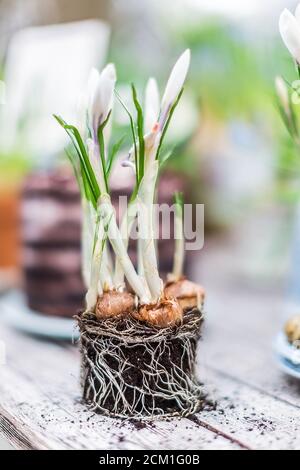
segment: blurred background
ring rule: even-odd
[[[0,77],[5,83],[0,108],[0,291],[16,289],[25,295],[22,299],[31,310],[45,315],[71,317],[82,304],[84,292],[80,271],[80,245],[81,221],[79,197],[69,164],[64,156],[65,136],[52,117],[54,112],[76,123],[78,103],[75,98],[83,89],[91,66],[101,67],[112,60],[117,66],[119,92],[126,102],[129,95],[128,84],[134,81],[141,96],[148,76],[155,76],[162,86],[176,57],[188,46],[192,51],[192,63],[188,83],[168,136],[175,153],[166,165],[159,190],[159,200],[168,202],[175,188],[185,191],[187,201],[205,204],[205,248],[198,253],[187,254],[186,273],[204,283],[218,283],[250,294],[257,290],[268,293],[281,290],[289,302],[300,301],[299,245],[300,234],[299,203],[300,159],[279,117],[274,92],[274,76],[294,77],[293,64],[278,34],[278,17],[284,6],[294,10],[297,2],[288,0],[243,1],[172,0],[85,0],[0,0]],[[113,197],[130,192],[130,181],[125,170],[116,172],[113,181]],[[166,273],[171,267],[172,244],[161,245],[161,270]],[[115,112],[115,133],[128,135],[124,113],[118,107]],[[124,143],[124,152],[129,144],[129,137]]]
[[[185,192],[185,201],[205,204],[205,241],[203,250],[187,253],[186,272],[190,278],[203,284],[207,290],[207,330],[204,342],[210,361],[223,362],[229,374],[239,367],[235,357],[240,357],[246,371],[256,374],[259,362],[239,346],[248,334],[248,343],[271,349],[271,343],[286,317],[300,310],[300,158],[280,118],[275,99],[274,78],[279,74],[289,80],[296,78],[293,63],[278,33],[278,16],[285,6],[294,12],[297,2],[290,0],[213,0],[0,0],[0,139],[0,323],[4,317],[14,327],[45,338],[71,340],[74,333],[72,315],[83,306],[84,288],[80,268],[81,206],[76,184],[64,150],[67,144],[64,133],[54,121],[52,113],[61,114],[67,121],[78,122],[79,96],[86,84],[90,68],[95,65],[99,70],[108,62],[115,62],[118,76],[117,90],[129,107],[130,83],[134,82],[141,97],[149,75],[156,77],[162,91],[170,70],[179,54],[188,46],[192,53],[191,71],[168,137],[174,155],[165,166],[158,192],[160,202],[171,202],[175,189]],[[128,171],[117,166],[112,179],[112,195],[115,202],[120,195],[130,195],[131,183]],[[117,105],[114,114],[114,136],[126,136],[120,155],[122,159],[131,142],[126,115]],[[164,275],[172,268],[173,244],[162,240],[159,244],[161,270]],[[225,353],[218,348],[224,336],[230,345]],[[236,330],[241,332],[240,343],[236,343]],[[130,253],[134,261],[134,245]],[[0,448],[7,447],[0,439]],[[247,306],[243,312],[239,305]]]

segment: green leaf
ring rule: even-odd
[[[156,159],[159,159],[159,156],[162,144],[163,144],[164,138],[168,128],[174,112],[178,104],[183,93],[184,89],[182,88],[175,101],[170,109],[168,117],[163,129],[162,134],[159,145],[157,150]]]
[[[136,171],[136,185],[140,184],[139,183],[139,181],[138,174],[139,176],[138,160],[137,148],[136,139],[136,135],[134,125],[134,121],[132,116],[130,112],[125,104],[116,90],[115,89],[115,93],[116,95],[118,100],[127,114],[129,118],[130,122],[130,126],[133,140],[134,150],[135,163]]]
[[[88,179],[87,178],[85,172],[82,172],[82,178],[83,186],[85,194],[87,200],[92,202],[94,208],[96,209],[97,205],[97,201],[95,200],[92,192],[91,191]]]
[[[78,156],[80,164],[81,175],[86,189],[90,195],[90,199],[92,202],[94,207],[97,208],[97,202],[100,196],[100,190],[92,167],[90,163],[88,154],[79,132],[75,126],[67,124],[60,116],[54,115],[54,117],[60,125],[64,128],[71,140]]]
[[[277,107],[282,120],[287,130],[291,136],[292,137],[293,137],[293,133],[291,128],[290,123],[284,110],[278,99],[277,101]]]
[[[107,177],[109,177],[115,158],[118,153],[121,146],[126,136],[124,136],[120,139],[114,144],[108,156],[106,166],[106,171]]]
[[[130,197],[129,203],[131,203],[136,199],[138,192],[139,188],[139,184],[136,184],[132,193]]]
[[[166,163],[172,155],[174,151],[174,149],[173,149],[169,151],[161,157],[160,156],[159,161],[160,167],[162,167],[165,163],[166,165]]]
[[[102,170],[104,178],[106,192],[108,193],[108,185],[106,169],[105,147],[104,138],[104,131],[105,127],[107,124],[111,114],[111,110],[104,122],[100,125],[98,129],[98,133],[99,151],[101,160]]]
[[[100,220],[100,216],[97,214],[95,227],[93,243],[92,254],[94,255],[97,242],[98,242],[99,230]]]
[[[289,98],[289,108],[290,114],[288,115],[285,110],[279,98],[276,96],[277,105],[279,112],[279,113],[286,128],[292,138],[294,139],[297,137],[298,133],[296,117],[293,110],[291,102]]]
[[[75,176],[77,183],[80,189],[81,195],[84,191],[84,195],[85,194],[80,173],[80,168],[78,168],[78,163],[79,163],[74,155],[66,148],[65,149],[65,153],[67,156],[72,166]]]
[[[289,107],[291,115],[291,118],[292,130],[296,137],[297,136],[299,135],[298,127],[297,118],[294,111],[293,104],[291,100],[291,96],[289,94]]]
[[[144,176],[145,156],[144,130],[144,123],[143,112],[140,104],[137,97],[137,93],[135,88],[133,84],[132,85],[132,92],[133,100],[137,113],[137,126],[139,146],[139,157],[138,178],[140,182],[143,176]]]
[[[184,197],[182,192],[180,192],[176,191],[174,194],[174,201],[177,207],[178,206],[181,210],[183,209],[184,201]]]
[[[176,217],[182,221],[183,221],[183,213],[184,201],[184,197],[182,192],[175,192],[174,195],[174,201],[175,205]]]

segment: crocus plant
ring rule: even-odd
[[[300,134],[297,116],[297,108],[300,103],[300,15],[300,4],[298,4],[294,15],[286,9],[281,13],[279,21],[279,28],[283,41],[294,60],[297,72],[297,79],[291,84],[279,77],[276,78],[275,83],[278,100],[279,108],[282,118],[289,133],[298,150],[300,150]],[[300,316],[296,315],[288,320],[285,325],[285,333],[288,340],[291,344],[295,344],[297,349],[300,336]]]
[[[54,116],[68,134],[73,145],[73,151],[68,153],[75,172],[82,197],[84,211],[83,238],[83,274],[87,286],[86,305],[86,312],[94,311],[101,317],[117,315],[134,309],[138,319],[165,326],[176,322],[182,315],[182,310],[175,298],[167,295],[162,281],[159,275],[156,248],[154,237],[153,208],[156,184],[160,167],[169,155],[162,152],[164,138],[176,107],[181,97],[190,62],[190,51],[186,50],[179,58],[173,68],[160,101],[157,83],[153,77],[149,79],[145,92],[145,105],[143,109],[134,85],[132,85],[132,97],[136,117],[132,114],[123,102],[116,90],[116,72],[113,64],[108,64],[100,74],[95,68],[91,72],[87,91],[84,125],[76,126],[68,124],[60,116]],[[110,137],[113,106],[115,98],[119,100],[128,116],[132,140],[132,146],[123,164],[131,167],[135,175],[135,183],[127,209],[119,226],[116,219],[116,214],[111,202],[109,186],[111,169],[122,142],[110,143]],[[181,278],[184,253],[184,244],[182,238],[182,198],[177,195],[176,202],[176,229],[178,233],[174,261],[174,271],[172,279],[177,281]],[[134,267],[127,251],[129,238],[132,227],[136,221],[138,228],[138,270]],[[194,292],[199,303],[202,299],[202,293]],[[130,287],[134,295],[127,290],[125,279]]]
[[[275,87],[278,101],[278,105],[280,113],[287,129],[296,145],[300,146],[300,139],[299,128],[297,118],[296,107],[300,102],[300,96],[299,92],[300,78],[300,3],[296,8],[294,16],[289,10],[284,9],[281,14],[279,20],[279,30],[284,43],[294,60],[297,74],[295,81],[290,83],[279,76],[275,78]]]

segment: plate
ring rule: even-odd
[[[300,379],[300,366],[296,366],[291,362],[287,359],[283,357],[278,356],[278,360],[279,366],[283,372],[295,378]]]
[[[15,328],[28,334],[35,335],[41,337],[62,340],[75,341],[79,336],[79,332],[76,324],[74,320],[70,318],[63,318],[50,316],[31,310],[26,304],[24,295],[18,291],[11,291],[0,298],[0,318],[7,324]]]
[[[280,368],[286,373],[291,376],[300,379],[300,349],[298,349],[294,346],[289,343],[284,333],[280,332],[277,336],[275,340],[274,347],[276,354],[276,358]]]

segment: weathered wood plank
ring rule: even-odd
[[[289,377],[280,370],[276,364],[273,349],[273,340],[280,330],[285,320],[285,293],[278,288],[264,291],[260,288],[259,281],[256,286],[246,280],[241,281],[237,261],[234,261],[235,246],[232,240],[228,239],[211,244],[208,242],[200,257],[200,262],[196,259],[193,269],[195,278],[204,284],[207,290],[206,315],[204,341],[201,350],[203,361],[211,367],[259,390],[294,406],[300,407],[300,381]]]
[[[273,349],[273,342],[283,323],[282,308],[282,299],[275,297],[268,301],[265,296],[257,297],[251,301],[247,296],[240,296],[237,302],[236,295],[234,299],[225,293],[222,297],[222,306],[220,300],[212,299],[208,304],[209,313],[206,322],[205,340],[201,349],[204,362],[211,367],[259,390],[300,408],[300,382],[282,373],[275,360],[275,355]],[[222,310],[225,321],[221,321],[216,313]],[[240,315],[242,305],[246,305],[246,315]]]
[[[279,293],[268,295],[254,291],[252,296],[246,289],[237,287],[236,278],[228,262],[229,257],[221,249],[204,254],[202,261],[202,280],[208,291],[206,328],[203,341],[199,350],[199,373],[211,398],[219,402],[215,411],[202,411],[194,420],[178,419],[149,423],[139,429],[128,421],[114,420],[89,413],[80,402],[80,391],[78,383],[79,361],[78,352],[75,347],[43,342],[24,336],[6,328],[1,329],[0,338],[5,340],[7,348],[7,366],[0,367],[1,417],[0,426],[4,434],[19,448],[122,449],[210,449],[242,449],[247,448],[300,449],[300,384],[286,378],[277,368],[273,361],[272,340],[282,322],[282,299]]]
[[[247,385],[240,383],[234,379],[223,376],[218,372],[214,371],[208,367],[201,367],[200,370],[203,369],[201,377],[205,379],[206,387],[212,396],[217,400],[218,406],[216,411],[206,412],[201,412],[200,419],[224,431],[254,449],[300,449],[300,414],[298,409],[282,401],[275,398],[271,397],[264,393],[251,388]]]
[[[157,421],[146,425],[143,429],[137,430],[133,424],[98,416],[87,412],[80,402],[78,382],[78,359],[75,349],[69,350],[52,343],[45,343],[30,339],[9,331],[6,335],[8,345],[8,365],[0,370],[3,377],[0,387],[6,412],[13,416],[17,413],[18,420],[30,427],[31,431],[39,436],[42,441],[48,439],[50,448],[144,448],[194,449],[209,448],[298,448],[300,434],[299,411],[288,405],[226,377],[204,366],[200,367],[200,375],[212,397],[217,399],[219,405],[215,411],[206,411],[198,415],[198,421],[183,420]],[[12,354],[13,342],[24,353],[20,355]],[[40,443],[35,443],[36,448],[41,448]]]
[[[34,434],[29,427],[24,425],[24,423],[13,417],[12,413],[8,413],[0,406],[0,429],[4,437],[10,442],[18,449],[24,450],[47,449],[48,445],[40,439],[40,436]]]
[[[189,421],[177,419],[158,421],[137,427],[131,422],[107,418],[89,412],[80,402],[78,379],[79,365],[78,354],[52,343],[48,344],[27,338],[7,330],[5,336],[8,347],[7,365],[1,368],[1,400],[5,407],[5,413],[13,419],[17,416],[18,422],[15,421],[18,429],[24,425],[30,428],[33,438],[27,443],[29,448],[42,448],[45,440],[48,448],[89,449],[205,449],[213,448],[236,449],[241,448],[235,441]],[[22,354],[18,355],[12,352],[17,345]],[[24,446],[22,435],[18,447]]]

